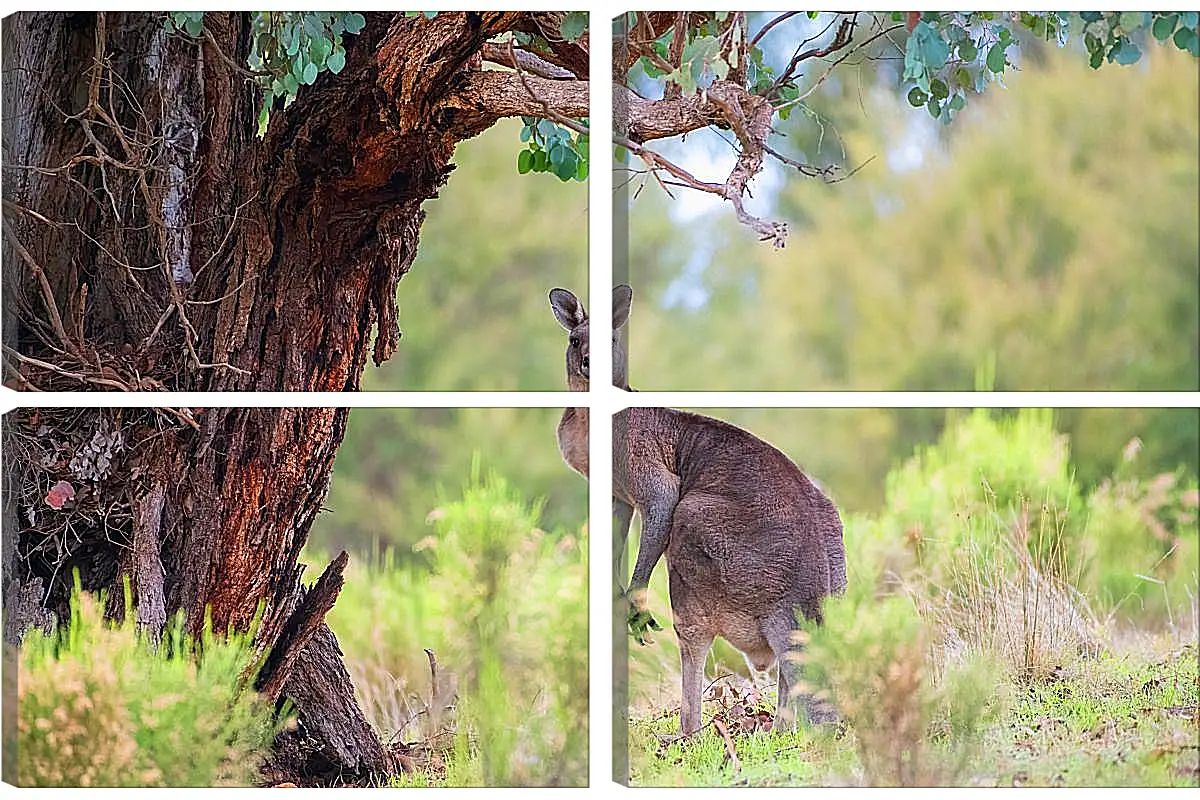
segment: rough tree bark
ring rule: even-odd
[[[359,35],[345,36],[346,64],[341,74],[324,73],[285,110],[275,110],[264,139],[255,137],[260,93],[244,71],[251,38],[249,14],[208,12],[201,40],[165,32],[162,14],[19,13],[4,20],[4,383],[16,389],[239,391],[356,390],[369,355],[379,364],[397,347],[396,288],[416,256],[424,200],[434,197],[449,175],[455,146],[507,115],[587,115],[587,38],[572,44],[557,38],[540,59],[573,79],[480,70],[480,56],[488,40],[508,30],[557,31],[562,13],[441,13],[432,19],[373,12]],[[166,411],[14,412],[5,422],[6,456],[73,452],[96,440],[111,450],[111,465],[82,479],[78,467],[53,460],[21,485],[5,486],[5,609],[42,625],[45,611],[64,613],[72,568],[80,570],[84,587],[120,596],[121,575],[131,576],[140,622],[154,629],[181,608],[195,630],[208,610],[217,629],[245,629],[265,603],[258,642],[272,652],[262,690],[295,701],[302,726],[279,743],[268,775],[301,783],[368,779],[395,767],[359,710],[335,640],[322,620],[341,586],[342,557],[305,593],[297,560],[327,488],[347,409],[208,409]],[[68,478],[87,490],[74,500],[75,524],[57,538],[44,536],[45,494],[51,477]]]

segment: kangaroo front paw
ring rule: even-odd
[[[661,631],[662,627],[650,612],[643,609],[631,608],[627,619],[630,635],[641,645],[653,643],[653,639],[648,635],[648,631]]]

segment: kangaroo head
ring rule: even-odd
[[[569,332],[569,338],[566,353],[566,366],[568,386],[571,391],[588,391],[590,363],[589,354],[589,318],[583,305],[573,293],[566,289],[556,288],[549,293],[550,304],[555,317],[563,328]]]
[[[569,335],[566,359],[568,386],[571,391],[587,391],[589,386],[590,359],[589,318],[583,305],[573,293],[565,289],[555,288],[549,294],[550,304],[555,317]],[[613,383],[622,388],[627,388],[627,369],[623,349],[619,345],[619,330],[627,322],[633,290],[625,284],[613,289]]]

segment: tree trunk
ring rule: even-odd
[[[424,200],[435,196],[451,171],[454,146],[508,115],[545,112],[547,99],[564,113],[586,116],[586,84],[479,71],[478,54],[489,37],[539,20],[514,12],[442,13],[432,19],[372,12],[360,34],[344,37],[347,59],[341,74],[324,73],[286,109],[275,108],[264,138],[255,136],[261,92],[244,72],[251,39],[249,14],[208,12],[200,40],[165,31],[161,13],[22,13],[4,19],[4,368],[6,385],[19,389],[356,391],[369,352],[381,364],[398,344],[395,289],[415,257]],[[347,409],[266,409],[18,411],[5,420],[5,611],[19,612],[10,641],[23,625],[46,624],[46,610],[65,615],[72,570],[79,569],[84,587],[119,599],[122,575],[130,575],[140,623],[156,630],[181,608],[194,632],[210,612],[215,629],[246,629],[264,603],[258,642],[272,654],[260,689],[295,701],[302,728],[282,738],[268,772],[297,783],[367,779],[394,766],[357,706],[335,639],[322,620],[340,588],[341,557],[306,596],[297,559],[325,494]],[[57,479],[69,482],[77,494],[63,511],[48,507],[46,493]]]

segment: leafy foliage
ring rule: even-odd
[[[1196,13],[1146,12],[925,12],[910,32],[905,49],[904,79],[914,82],[907,96],[911,106],[924,106],[933,117],[947,121],[965,106],[969,92],[979,92],[1013,65],[1020,46],[1018,34],[1020,29],[1065,48],[1074,38],[1081,38],[1089,56],[1089,64],[1094,70],[1106,62],[1129,66],[1141,59],[1148,29],[1160,43],[1171,39],[1178,48],[1200,57]],[[903,12],[892,12],[892,20],[901,21]]]
[[[251,14],[251,47],[247,62],[263,89],[263,106],[258,115],[258,134],[262,137],[278,100],[285,109],[294,101],[301,86],[313,85],[321,72],[340,73],[346,65],[346,49],[341,42],[343,34],[358,34],[367,21],[360,13],[345,11],[256,11]],[[192,37],[202,36],[204,31],[204,11],[174,11],[167,14],[167,30],[179,30]]]
[[[252,37],[248,65],[255,74],[264,95],[258,122],[259,136],[264,134],[272,111],[280,100],[284,108],[294,101],[300,86],[313,84],[322,72],[340,73],[344,67],[346,54],[342,40],[344,34],[357,34],[365,25],[365,18],[357,12],[288,12],[267,11],[251,13]],[[202,36],[204,12],[169,12],[166,25],[196,37]]]
[[[340,73],[345,65],[345,50],[342,42],[343,34],[356,34],[365,26],[365,18],[356,12],[255,12],[252,16],[252,46],[248,61],[251,69],[268,73],[258,78],[264,92],[263,105],[259,120],[260,135],[265,131],[271,110],[280,99],[284,108],[293,101],[300,85],[311,85],[322,72]]]
[[[571,11],[566,14],[560,26],[560,33],[567,42],[577,42],[587,31],[589,18],[587,12],[579,11]]]
[[[1083,41],[1094,69],[1105,63],[1130,65],[1140,60],[1149,35],[1160,42],[1170,41],[1181,50],[1200,57],[1197,12],[907,12],[875,13],[876,24],[882,26],[885,20],[905,24],[909,32],[903,49],[906,95],[911,106],[925,107],[932,117],[947,121],[965,106],[970,94],[979,93],[1016,63],[1024,34],[1065,47],[1075,40]],[[652,51],[636,59],[638,73],[656,81],[677,86],[685,96],[694,94],[717,80],[725,80],[742,58],[745,62],[741,83],[753,93],[773,100],[785,115],[800,94],[796,76],[789,71],[776,80],[777,67],[769,64],[762,44],[748,41],[744,17],[726,12],[707,12],[688,15],[693,21],[682,32],[670,27],[651,44]],[[686,39],[677,65],[669,60],[671,44],[679,35]],[[637,13],[628,13],[617,31],[632,30],[637,24]],[[817,12],[807,12],[808,20],[817,19]]]
[[[518,157],[518,173],[523,174],[531,172],[550,172],[564,182],[574,180],[583,182],[587,180],[589,165],[589,134],[581,132],[574,132],[550,120],[522,115],[523,126],[520,133],[521,142],[527,142],[527,149],[520,151]],[[581,121],[585,127],[589,121],[585,119]]]
[[[271,707],[263,703],[245,684],[258,665],[250,635],[219,636],[207,628],[198,641],[188,637],[182,615],[170,622],[160,643],[149,642],[138,630],[128,603],[123,623],[112,624],[103,619],[102,602],[80,591],[77,578],[68,625],[48,635],[36,630],[27,633],[21,647],[15,711],[18,784],[28,786],[247,786],[259,783],[258,764],[279,729]]]

